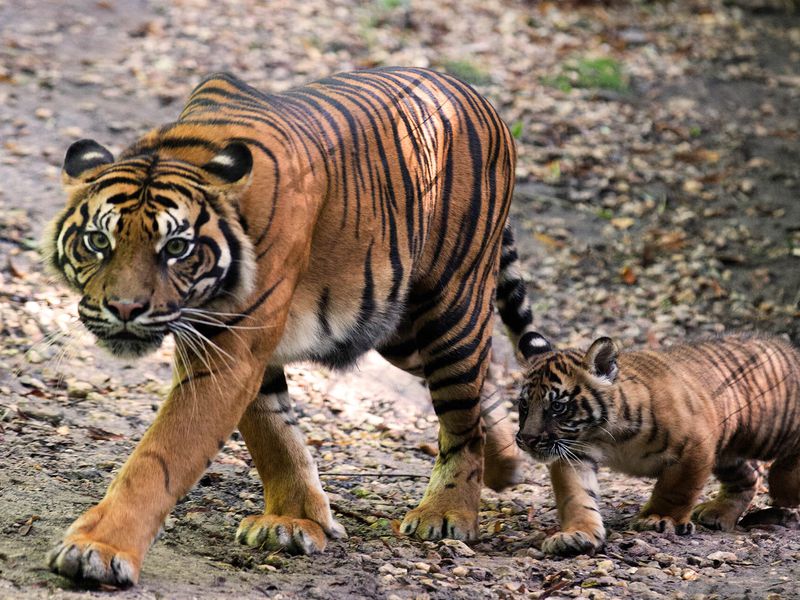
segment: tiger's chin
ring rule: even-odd
[[[118,335],[106,337],[97,337],[97,345],[116,357],[129,359],[133,358],[139,358],[156,351],[161,345],[166,334],[161,334],[151,335],[146,338],[142,338],[133,334],[129,334],[124,336]]]

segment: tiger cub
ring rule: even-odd
[[[597,468],[600,463],[630,475],[658,478],[650,499],[631,523],[635,530],[673,531],[684,536],[694,532],[693,520],[711,529],[732,530],[756,493],[760,473],[756,460],[773,461],[768,479],[773,508],[751,512],[741,524],[773,523],[788,524],[796,515],[791,509],[800,505],[800,352],[785,341],[764,335],[738,334],[674,346],[664,351],[619,352],[616,343],[606,336],[596,340],[586,353],[571,350],[555,351],[542,335],[531,333],[527,345],[538,350],[531,360],[520,396],[517,444],[535,459],[549,463],[561,529],[542,543],[544,553],[564,555],[594,552],[604,544],[605,530],[598,508]],[[713,473],[721,483],[716,498],[695,506],[706,480]]]

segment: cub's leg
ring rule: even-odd
[[[489,361],[493,315],[490,294],[485,293],[483,298],[474,296],[459,306],[441,292],[433,292],[434,301],[415,308],[420,314],[414,325],[416,344],[440,426],[438,439],[439,451],[430,480],[419,506],[408,513],[402,522],[401,532],[424,539],[447,537],[465,540],[476,539],[478,531],[478,509],[483,478],[485,433],[481,411],[481,392]],[[465,289],[474,289],[468,279],[464,284]]]
[[[547,554],[560,555],[594,554],[605,543],[605,530],[597,503],[599,497],[596,471],[597,467],[595,463],[583,462],[570,464],[563,461],[557,461],[550,466],[550,474],[556,500],[561,531],[545,539],[542,545],[542,551]]]
[[[744,527],[750,527],[760,525],[777,525],[795,529],[800,529],[800,485],[800,455],[779,458],[772,464],[769,470],[768,480],[769,490],[772,501],[772,507],[750,513],[743,518],[740,524]]]
[[[500,491],[519,482],[521,478],[520,470],[521,464],[519,448],[515,442],[516,428],[509,417],[509,413],[504,404],[505,399],[500,391],[489,393],[486,383],[482,395],[481,409],[486,435],[486,444],[484,452],[484,482],[486,486],[496,491]]]
[[[711,529],[730,531],[734,529],[739,518],[750,504],[756,492],[760,479],[760,473],[756,462],[740,459],[730,464],[718,465],[714,468],[713,474],[719,479],[721,485],[717,496],[712,500],[697,505],[693,512],[693,520],[702,525]]]
[[[346,535],[343,527],[333,519],[328,499],[321,486],[315,464],[297,424],[292,409],[283,368],[267,368],[257,398],[249,406],[238,425],[264,485],[265,514],[245,517],[239,527],[235,538],[244,544],[272,549],[284,549],[296,553],[310,554],[325,550],[328,537],[340,538]]]
[[[694,525],[691,520],[692,510],[711,472],[713,463],[713,452],[699,445],[686,448],[680,458],[679,462],[665,468],[659,477],[649,500],[632,522],[632,527],[640,531],[653,530],[661,533],[673,529],[677,535],[691,535],[694,531]]]

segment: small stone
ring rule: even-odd
[[[471,557],[475,556],[476,552],[462,541],[451,539],[445,539],[447,540],[442,540],[442,544],[452,549],[455,554],[462,557]]]
[[[453,575],[454,575],[458,577],[463,577],[468,575],[470,571],[469,568],[462,566],[457,566],[459,567],[455,567],[452,571]]]
[[[431,569],[431,565],[421,562],[416,562],[418,563],[414,563],[414,568],[418,570],[426,573],[430,571]]]
[[[729,562],[734,562],[738,560],[738,558],[735,554],[731,552],[721,551],[717,551],[707,555],[707,558],[717,567],[724,563]]]
[[[329,420],[327,416],[322,413],[316,413],[311,417],[311,421],[315,423],[323,423],[328,421]]]
[[[94,386],[90,383],[85,381],[81,381],[74,379],[68,379],[66,383],[67,385],[67,393],[69,397],[78,399],[87,397],[90,392],[94,390]]]
[[[682,575],[682,579],[688,581],[694,581],[699,578],[699,574],[692,569],[687,568],[683,570]]]
[[[385,563],[378,568],[379,573],[387,574],[395,576],[403,575],[407,574],[408,570],[403,568],[398,567],[389,563]]]
[[[26,418],[48,422],[53,425],[59,425],[63,418],[63,413],[51,409],[38,407],[27,403],[20,403],[18,406],[18,411],[20,415]]]
[[[657,579],[661,580],[668,579],[668,575],[660,569],[652,567],[640,567],[632,577],[637,580],[646,579]]]
[[[661,567],[665,567],[671,565],[675,562],[675,557],[665,553],[656,553],[653,558]]]

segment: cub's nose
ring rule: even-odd
[[[149,306],[149,302],[143,301],[117,300],[106,301],[106,306],[116,317],[122,321],[131,321],[148,310]]]
[[[530,448],[536,445],[540,439],[539,436],[534,435],[520,432],[516,436],[516,442],[519,447],[523,449]]]

